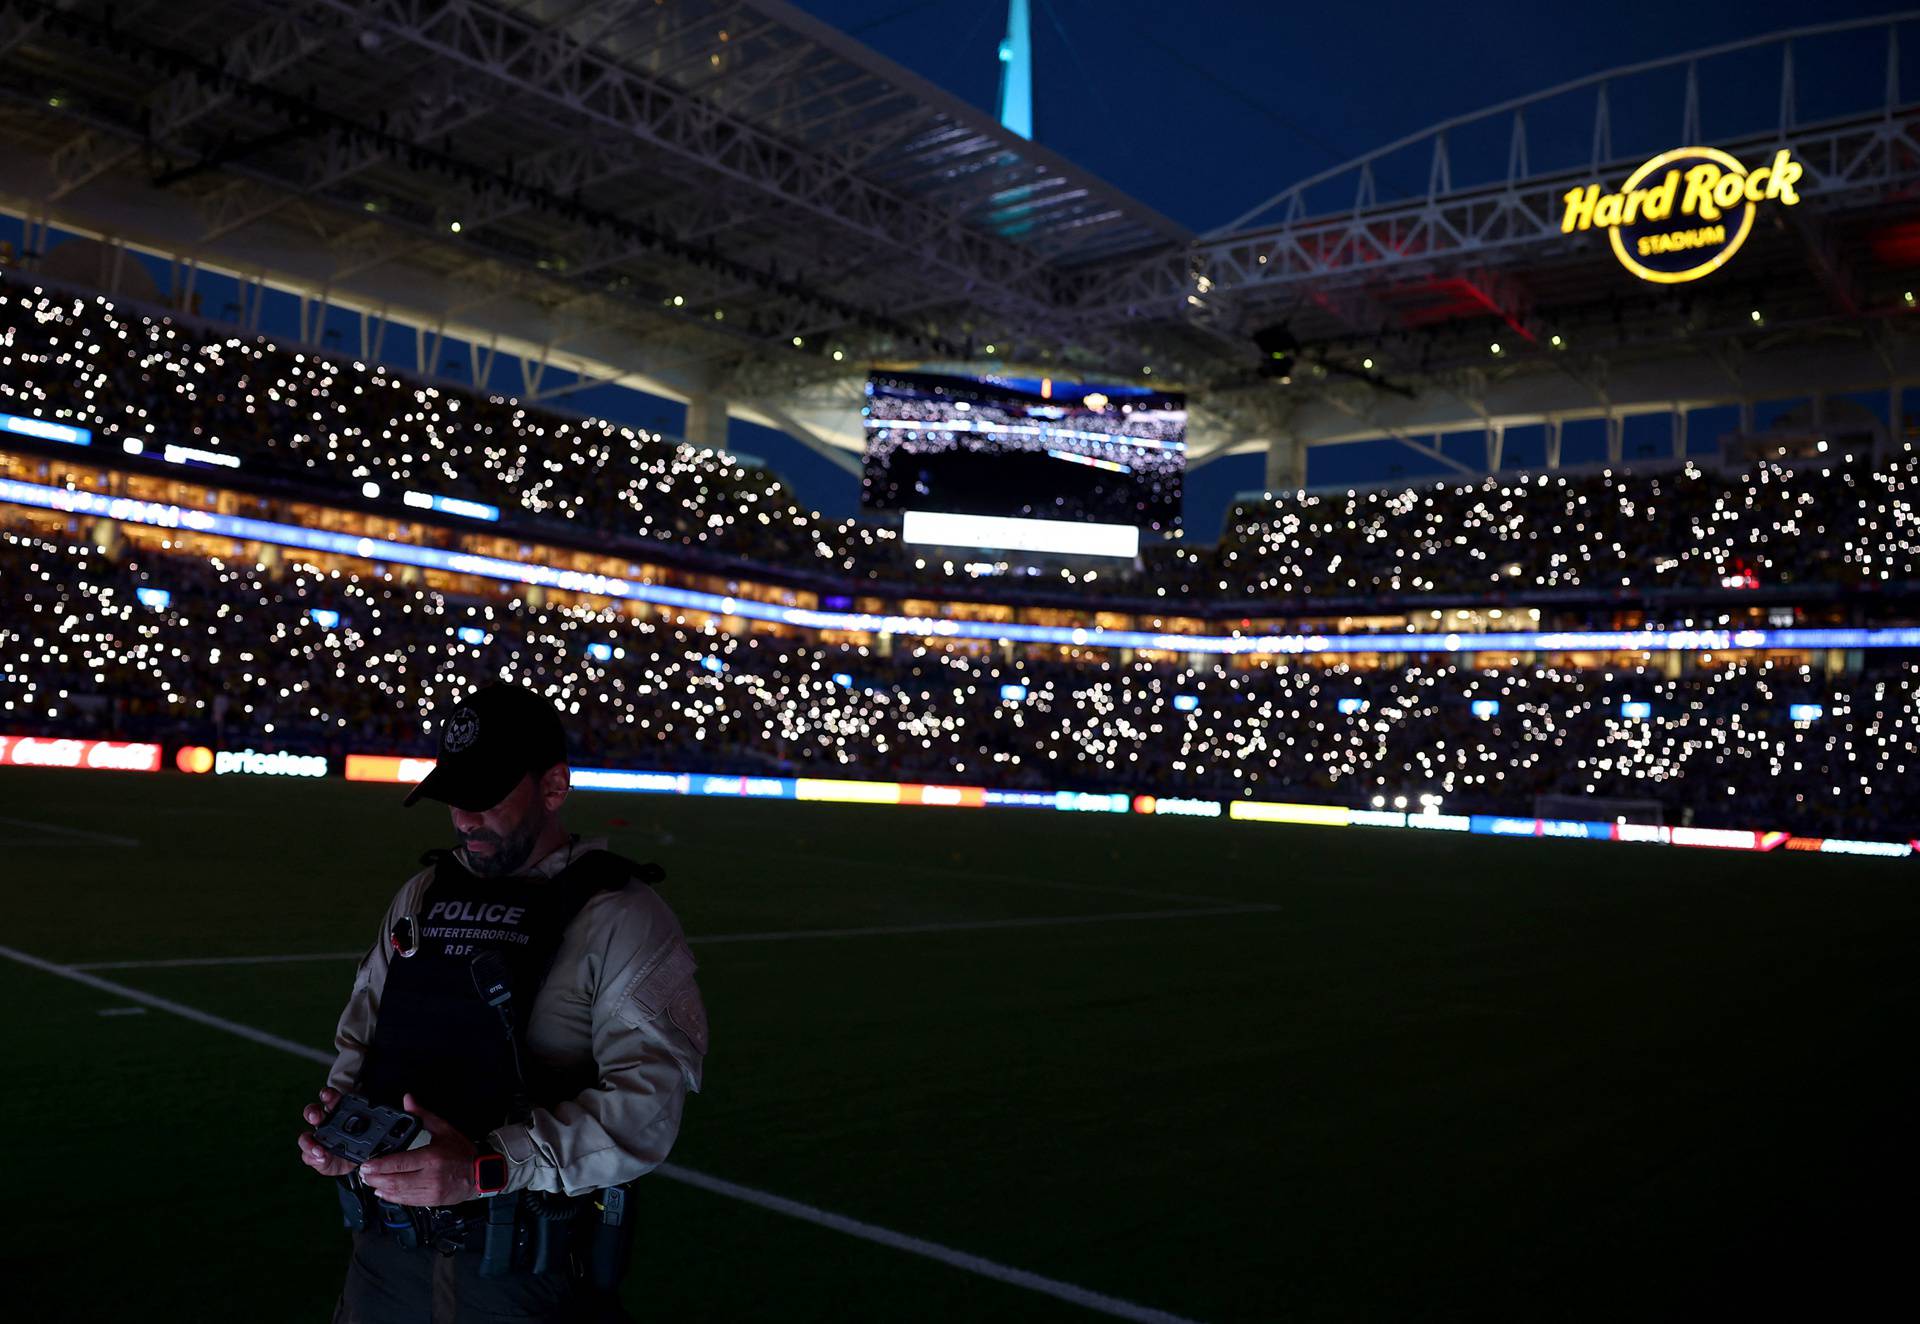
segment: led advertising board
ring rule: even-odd
[[[162,748],[159,744],[21,736],[0,736],[0,766],[148,772],[157,771],[161,765]]]

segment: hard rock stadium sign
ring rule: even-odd
[[[1665,152],[1636,169],[1618,192],[1605,193],[1597,182],[1567,191],[1562,233],[1605,228],[1617,257],[1628,270],[1645,281],[1668,284],[1697,280],[1724,266],[1747,240],[1760,204],[1798,205],[1796,185],[1805,171],[1784,147],[1776,152],[1770,163],[1751,170],[1723,150],[1694,146]]]

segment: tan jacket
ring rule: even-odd
[[[491,1134],[492,1144],[510,1160],[508,1188],[578,1193],[626,1182],[664,1162],[677,1134],[687,1090],[699,1091],[708,1035],[704,1008],[694,979],[695,963],[675,915],[653,889],[636,881],[591,898],[564,934],[547,982],[533,1001],[523,1048],[532,1059],[558,1066],[596,1065],[600,1083],[571,1100],[535,1110],[529,1123],[504,1125]],[[371,1041],[392,954],[387,937],[402,915],[416,914],[433,873],[429,867],[408,880],[390,906],[371,950],[362,960],[335,1035],[338,1055],[328,1077],[330,1086],[346,1092],[354,1087]],[[576,840],[523,870],[526,876],[554,877],[577,855],[605,847],[604,839]]]

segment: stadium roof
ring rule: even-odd
[[[8,73],[0,136],[9,149],[0,185],[25,213],[43,209],[57,223],[221,265],[490,339],[683,397],[747,373],[749,393],[829,374],[829,345],[851,360],[966,354],[972,340],[1011,339],[1049,356],[1081,346],[1084,323],[1055,284],[1078,266],[1192,240],[1182,227],[781,0],[580,1],[576,0],[222,0],[207,4],[13,5],[0,15],[0,48]]]

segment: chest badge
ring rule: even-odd
[[[408,913],[395,922],[389,934],[390,951],[395,955],[405,958],[414,956],[419,948],[419,927],[413,915]]]

